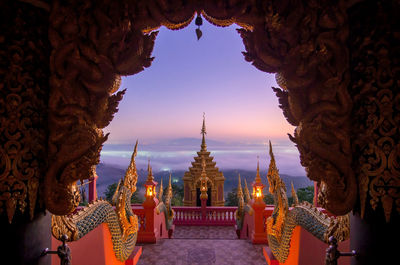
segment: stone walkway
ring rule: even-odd
[[[190,265],[194,264],[199,265],[210,265],[214,264],[219,265],[237,264],[256,265],[267,264],[262,252],[262,245],[254,245],[248,240],[241,240],[237,239],[236,233],[233,227],[201,226],[175,226],[174,239],[163,239],[155,244],[147,244],[143,245],[143,252],[137,264],[144,265],[158,264],[163,265]]]

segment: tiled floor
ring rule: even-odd
[[[174,239],[162,239],[156,244],[149,244],[143,245],[143,253],[140,258],[138,264],[143,265],[150,265],[154,264],[167,265],[190,265],[194,264],[203,265],[213,264],[222,265],[240,264],[251,265],[266,264],[262,251],[262,245],[254,245],[248,240],[241,240],[237,239],[234,228],[229,227],[186,227],[176,226],[176,231],[174,231]],[[195,236],[193,239],[187,236]]]
[[[232,226],[222,226],[218,227],[214,226],[175,226],[175,230],[173,234],[173,238],[178,239],[183,239],[181,238],[188,239],[237,239],[235,228]]]

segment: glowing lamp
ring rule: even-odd
[[[264,195],[263,194],[264,184],[260,181],[256,181],[254,182],[253,183],[253,194],[252,194],[255,201],[259,200],[263,200]]]
[[[262,188],[258,186],[257,186],[253,188],[253,197],[258,198],[264,197],[263,196]]]
[[[146,198],[154,198],[156,195],[156,186],[158,183],[152,180],[147,180],[144,185],[146,190],[146,195],[145,193]]]

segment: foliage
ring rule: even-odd
[[[225,206],[238,206],[237,189],[238,188],[233,188],[231,192],[228,192],[225,202]]]
[[[112,202],[112,198],[114,194],[117,187],[117,183],[113,183],[113,184],[108,185],[106,190],[104,194],[105,194],[106,200],[110,202],[110,203]]]
[[[83,185],[80,189],[80,193],[81,197],[79,204],[79,206],[87,206],[89,204],[87,198],[86,194],[86,190],[84,186]]]
[[[113,183],[113,184],[107,186],[107,188],[105,192],[106,200],[112,203],[112,198],[114,194],[118,184],[117,183]],[[144,201],[143,198],[140,197],[139,194],[138,190],[132,194],[131,201],[131,203],[141,203]]]
[[[310,186],[303,188],[299,188],[297,191],[297,195],[300,203],[302,201],[307,201],[311,203],[313,203],[314,193],[314,186]]]
[[[181,206],[183,205],[183,201],[184,193],[183,185],[173,183],[172,186],[173,196],[171,200],[171,205],[174,206]],[[168,186],[167,185],[164,189],[163,194],[163,199],[165,203],[165,197],[167,193]]]
[[[264,202],[268,205],[272,205],[274,204],[274,200],[273,195],[268,193],[268,195],[267,193],[264,197]]]
[[[299,200],[299,202],[306,201],[313,203],[314,191],[314,186],[310,186],[303,188],[299,188],[296,193]],[[266,204],[273,205],[274,203],[273,195],[268,193],[264,197],[264,201]],[[288,205],[290,206],[292,205],[294,200],[292,196],[291,196],[289,197],[288,198]]]

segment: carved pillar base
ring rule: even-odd
[[[0,225],[0,250],[1,264],[5,263],[19,265],[51,265],[51,259],[50,255],[43,257],[40,256],[45,247],[51,249],[51,216],[48,212],[45,216],[43,213],[38,213],[31,222],[17,220],[10,224],[6,218],[1,218]],[[9,260],[7,263],[5,259]]]
[[[351,227],[350,231],[351,235],[350,250],[355,250],[360,255],[356,258],[352,257],[351,265],[365,265],[388,264],[393,264],[393,262],[399,259],[398,241],[400,237],[400,228],[398,224],[400,223],[400,217],[387,224],[382,217],[377,215],[363,219],[357,214],[350,216]],[[340,257],[344,259],[348,257]]]

